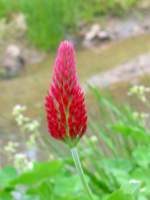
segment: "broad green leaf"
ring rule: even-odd
[[[77,195],[77,196],[83,191],[83,187],[79,176],[72,176],[68,177],[60,177],[56,180],[56,184],[55,184],[53,192],[58,195],[59,193],[59,196]]]
[[[1,192],[0,193],[0,200],[14,200],[12,196],[9,192],[5,191]]]
[[[131,175],[133,180],[136,180],[141,182],[141,188],[142,194],[150,195],[150,170],[148,169],[147,169],[138,168],[134,170]]]
[[[33,169],[23,173],[14,180],[12,181],[12,185],[20,184],[31,185],[39,182],[45,179],[56,176],[60,170],[61,170],[63,165],[62,161],[58,160],[53,161],[39,163],[36,163],[33,168]]]
[[[143,195],[139,195],[138,200],[149,200],[149,198]]]
[[[85,200],[89,200],[88,196],[86,195],[84,191],[79,177],[77,176],[65,177],[63,174],[61,177],[61,175],[53,182],[45,181],[34,186],[27,191],[27,195],[32,196],[36,195],[39,199],[37,200],[52,200],[56,199],[61,200],[78,200],[82,199]],[[95,198],[94,200],[99,200]]]
[[[51,199],[51,198],[53,195],[53,186],[51,182],[47,180],[47,181],[40,182],[36,185],[33,185],[35,186],[29,188],[26,193],[28,195],[35,198],[36,200],[36,198],[40,200]]]
[[[135,200],[134,196],[130,194],[127,194],[129,193],[122,191],[124,190],[120,189],[116,191],[111,194],[106,200]]]
[[[10,181],[14,180],[17,176],[17,172],[16,169],[10,166],[8,166],[0,170],[0,189],[5,187],[9,186]]]
[[[139,146],[133,151],[132,155],[138,165],[144,168],[149,168],[150,164],[150,147],[144,146]]]

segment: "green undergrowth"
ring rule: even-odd
[[[87,180],[94,196],[94,200],[149,200],[150,198],[150,131],[146,124],[146,119],[147,113],[141,113],[127,105],[119,103],[112,98],[110,94],[104,94],[95,87],[91,87],[90,89],[93,95],[93,99],[96,103],[93,109],[93,113],[89,114],[88,127],[87,135],[84,136],[79,143],[78,148],[81,160]],[[19,194],[23,200],[52,200],[56,199],[61,200],[88,200],[88,198],[82,187],[81,181],[77,175],[73,162],[69,153],[69,149],[62,145],[56,145],[48,135],[49,141],[47,139],[47,148],[44,152],[54,153],[53,158],[49,161],[38,162],[38,161],[30,163],[30,167],[19,171],[13,166],[6,166],[0,170],[0,200],[15,200],[15,195]],[[139,87],[140,96],[136,96],[142,100],[144,91],[150,91],[142,86],[143,87]],[[138,88],[136,87],[130,91],[133,93],[138,92]],[[145,106],[148,106],[145,100]]]

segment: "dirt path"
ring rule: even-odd
[[[145,74],[150,74],[150,53],[148,53],[139,56],[125,63],[118,66],[113,69],[107,71],[103,73],[98,74],[93,76],[87,80],[87,83],[90,84],[100,87],[106,87],[113,84],[120,82],[125,81],[135,82],[139,77]]]

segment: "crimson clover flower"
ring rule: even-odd
[[[47,118],[49,134],[56,139],[61,140],[73,146],[75,145],[85,132],[87,127],[87,116],[84,99],[84,94],[80,86],[77,78],[75,61],[74,54],[74,48],[71,42],[67,41],[62,41],[58,49],[57,56],[55,62],[52,80],[48,94],[45,99],[45,106]]]

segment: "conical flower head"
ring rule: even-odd
[[[77,79],[75,62],[74,55],[74,49],[72,43],[67,41],[64,41],[60,44],[55,62],[53,75],[52,79],[52,83],[49,90],[48,94],[45,99],[45,106],[47,117],[48,129],[52,137],[59,140],[63,140],[63,141],[74,145],[82,136],[85,133],[87,125],[87,118],[84,100],[84,95],[82,90]]]

